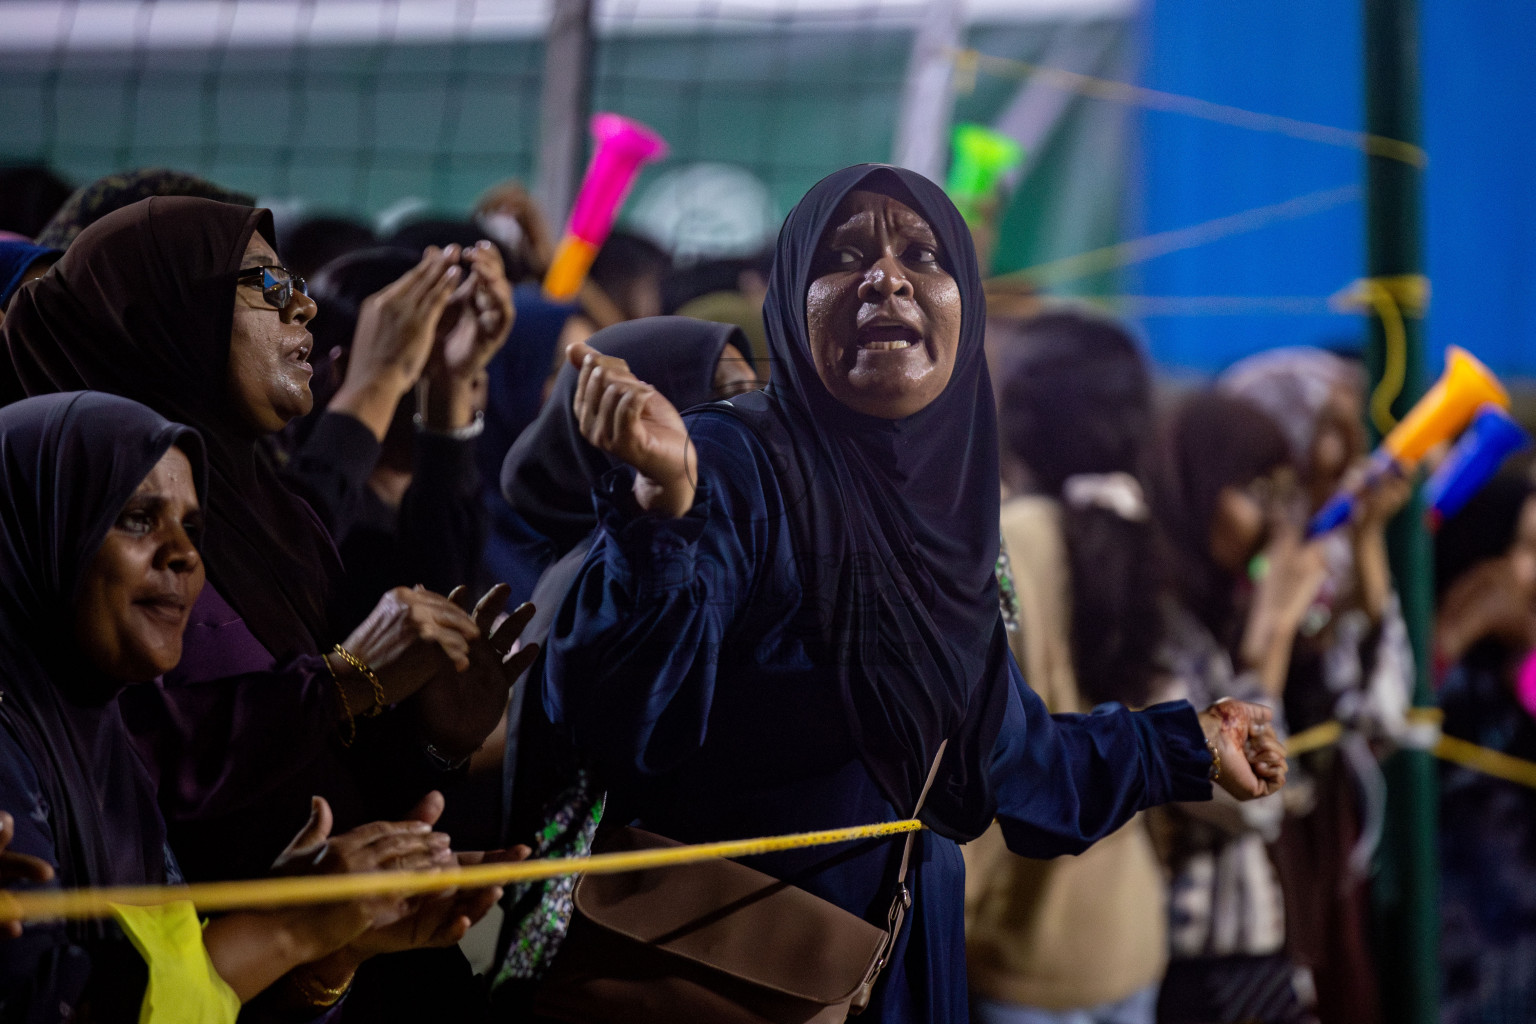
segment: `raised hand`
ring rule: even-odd
[[[411,701],[425,739],[444,757],[456,761],[473,754],[500,720],[508,702],[511,687],[538,656],[538,644],[530,644],[507,656],[534,613],[534,605],[525,602],[496,627],[511,590],[504,584],[497,584],[471,606],[472,596],[466,587],[458,587],[449,597],[473,623],[477,634],[467,647],[468,665],[457,671],[438,673]]]
[[[490,362],[506,341],[515,317],[511,286],[507,279],[499,249],[484,240],[463,253],[468,275],[452,296],[439,325],[436,338],[418,394],[418,404],[427,428],[438,430],[452,430],[468,426],[483,398],[479,385]]]
[[[697,454],[676,408],[657,389],[635,377],[624,360],[603,355],[584,342],[576,342],[567,349],[567,360],[580,370],[573,406],[581,432],[588,442],[637,470],[634,493],[641,508],[658,515],[678,517],[692,509],[697,482]]]
[[[1518,549],[1506,555],[1479,563],[1448,586],[1437,610],[1435,632],[1436,653],[1446,664],[1454,664],[1483,639],[1493,638],[1512,650],[1525,651],[1536,647],[1536,614],[1531,610],[1536,596],[1536,566],[1528,555]]]
[[[507,279],[499,250],[490,242],[482,241],[464,253],[469,269],[468,277],[453,294],[440,326],[429,364],[433,374],[470,381],[484,369],[506,340],[515,318],[511,286]]]
[[[1268,609],[1282,628],[1295,631],[1327,577],[1326,556],[1322,540],[1303,541],[1299,524],[1288,523],[1275,528],[1265,554],[1268,571],[1259,582],[1254,603]]]
[[[1288,770],[1285,751],[1271,724],[1273,715],[1270,709],[1260,704],[1227,699],[1218,702],[1199,715],[1208,743],[1213,744],[1220,761],[1220,770],[1215,783],[1239,800],[1255,799],[1275,793],[1284,786]]]
[[[326,655],[352,713],[357,715],[379,703],[392,704],[410,697],[437,674],[467,671],[471,666],[471,645],[481,638],[481,630],[463,608],[444,597],[424,589],[398,587],[386,593],[366,619],[349,636],[342,646],[371,668],[377,676],[384,691],[381,702],[365,677],[337,654]]]
[[[463,251],[455,244],[446,248],[428,247],[418,265],[387,287],[363,300],[342,386],[328,408],[358,417],[382,442],[400,400],[419,381],[432,350],[441,317],[465,275],[460,263]]]

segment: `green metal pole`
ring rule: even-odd
[[[1376,949],[1382,996],[1382,1020],[1391,1024],[1437,1024],[1439,988],[1439,877],[1436,841],[1438,784],[1435,763],[1427,752],[1403,750],[1386,763],[1388,790],[1387,823],[1372,895],[1376,906]],[[1417,0],[1364,0],[1364,38],[1366,131],[1417,145],[1420,140]],[[1373,155],[1367,157],[1367,268],[1373,278],[1422,273],[1421,168],[1399,160]],[[1392,568],[1414,650],[1417,669],[1414,704],[1433,705],[1429,676],[1433,607],[1432,550],[1424,524],[1422,495],[1418,494],[1391,526],[1388,537]],[[1393,411],[1400,418],[1427,389],[1428,379],[1421,319],[1406,312],[1406,379]],[[1385,361],[1385,338],[1379,321],[1373,322],[1368,358],[1373,381],[1379,381]]]

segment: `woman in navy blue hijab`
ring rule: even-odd
[[[948,744],[927,803],[910,886],[914,904],[868,1013],[879,1021],[965,1021],[961,861],[958,846],[998,818],[1013,850],[1036,858],[1078,852],[1153,803],[1209,798],[1213,747],[1222,757],[1221,781],[1236,795],[1257,796],[1283,784],[1284,760],[1259,707],[1230,703],[1198,716],[1183,702],[1134,714],[1110,705],[1091,715],[1052,718],[1022,680],[1006,648],[995,579],[999,490],[996,420],[981,346],[985,309],[973,248],[963,221],[938,186],[906,170],[863,164],[824,178],[792,212],[780,234],[765,310],[773,369],[768,389],[680,415],[621,362],[576,345],[570,357],[582,367],[574,404],[586,438],[625,463],[596,488],[601,523],[591,553],[551,631],[544,687],[545,711],[567,728],[610,792],[605,822],[632,822],[682,842],[767,835],[908,817],[942,741]],[[886,841],[757,857],[753,865],[884,926],[900,845]]]

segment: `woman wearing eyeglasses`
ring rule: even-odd
[[[445,779],[446,769],[471,752],[500,717],[508,689],[529,655],[502,662],[523,620],[517,615],[493,638],[486,634],[506,597],[494,590],[474,615],[435,593],[398,588],[385,595],[371,616],[343,640],[329,629],[328,600],[343,571],[331,534],[312,506],[285,486],[265,444],[267,437],[310,406],[310,321],[317,309],[277,261],[268,211],[181,197],[148,199],[107,216],[80,234],[52,275],[21,295],[3,330],[13,381],[0,383],[0,394],[92,389],[132,398],[203,433],[209,451],[207,585],[192,612],[181,665],[124,703],[131,731],[159,775],[159,796],[174,848],[189,880],[262,873],[308,814],[312,795],[325,795],[335,810],[338,828],[401,813]],[[402,285],[413,301],[378,305],[372,326],[398,343],[358,385],[349,414],[362,423],[430,357],[437,318],[467,274],[458,253],[430,253]],[[397,356],[416,352],[414,368]]]

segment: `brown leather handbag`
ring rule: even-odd
[[[575,1024],[833,1024],[865,1009],[912,901],[905,883],[916,832],[906,834],[886,928],[879,927],[797,887],[725,858],[619,874],[582,876],[574,892],[575,912],[561,949],[533,1002],[536,1014]],[[682,845],[628,826],[604,837],[603,852]],[[917,817],[945,750],[941,744],[911,817]]]

